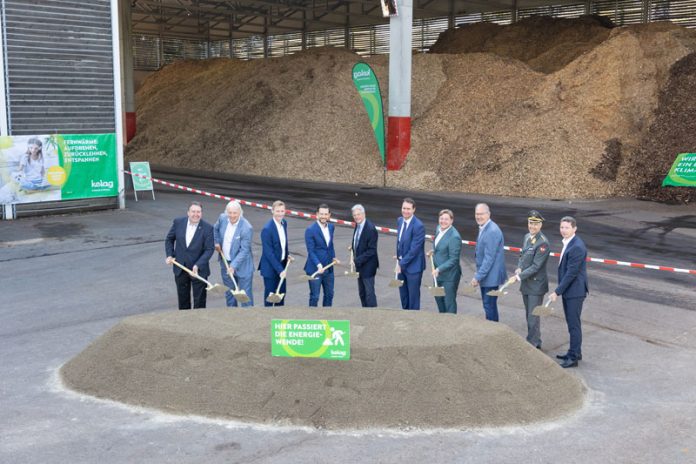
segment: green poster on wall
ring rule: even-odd
[[[272,356],[289,357],[304,357],[340,360],[350,360],[350,321],[344,320],[333,321],[325,320],[285,320],[273,319],[271,323],[271,350]]]
[[[671,186],[696,187],[696,153],[682,153],[677,156],[668,174],[663,181],[662,186]]]

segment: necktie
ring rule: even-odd
[[[357,248],[362,230],[363,225],[361,223],[359,226],[358,224],[357,230],[355,236],[354,246],[354,250]]]

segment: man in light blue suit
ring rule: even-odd
[[[398,279],[404,281],[403,285],[399,287],[402,309],[415,310],[420,310],[420,289],[423,272],[425,268],[425,254],[424,250],[425,234],[425,229],[422,222],[415,215],[416,204],[412,198],[405,198],[402,203],[402,217],[398,218],[397,225],[397,239]]]
[[[506,280],[503,233],[497,224],[491,220],[491,212],[489,206],[484,203],[478,203],[475,208],[475,219],[479,227],[479,232],[475,250],[475,257],[477,270],[471,282],[471,286],[480,286],[484,310],[487,320],[499,322],[499,317],[497,305],[497,297],[486,295],[489,291],[498,289],[499,285],[503,284]]]
[[[561,219],[560,226],[560,232],[563,238],[563,247],[558,269],[558,286],[549,297],[551,301],[556,301],[558,296],[562,296],[563,307],[570,339],[568,353],[556,356],[562,360],[562,368],[576,367],[582,358],[582,340],[581,317],[584,301],[588,293],[588,282],[586,269],[587,249],[582,239],[576,235],[577,227],[576,220],[570,216],[566,216]]]
[[[253,262],[253,256],[251,247],[253,232],[253,227],[243,216],[243,211],[239,201],[232,201],[227,204],[225,213],[221,213],[214,227],[214,237],[215,249],[219,254],[219,260],[222,278],[224,285],[231,289],[236,289],[227,271],[227,267],[223,261],[225,259],[240,289],[245,291],[250,301],[240,305],[244,307],[253,306],[253,296],[252,287],[254,267]],[[229,290],[226,294],[226,302],[228,307],[235,307],[239,304]]]
[[[457,310],[456,296],[461,276],[460,256],[462,245],[461,236],[453,224],[454,219],[453,212],[447,208],[439,212],[438,221],[439,225],[434,240],[433,255],[434,267],[432,271],[433,278],[437,279],[438,285],[445,289],[445,297],[439,296],[435,297],[439,312],[456,314]]]
[[[308,276],[317,273],[316,280],[309,280],[309,307],[317,307],[321,289],[323,289],[323,306],[328,307],[332,306],[334,291],[334,267],[325,268],[335,260],[335,252],[333,239],[334,235],[334,225],[328,221],[331,215],[329,205],[321,204],[317,210],[317,221],[310,225],[305,232],[305,240],[307,251],[307,259],[304,269]]]

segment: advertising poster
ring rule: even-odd
[[[0,204],[16,203],[29,203],[98,197],[118,196],[118,186],[116,146],[115,134],[85,134],[13,136],[0,136]]]

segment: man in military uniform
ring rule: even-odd
[[[548,292],[548,280],[546,266],[550,253],[548,240],[541,231],[544,218],[537,210],[531,210],[528,214],[528,227],[529,233],[524,236],[522,249],[515,274],[517,279],[521,283],[520,287],[526,312],[528,332],[527,341],[537,348],[541,349],[540,324],[540,318],[531,314],[534,308],[542,304],[544,295]]]

